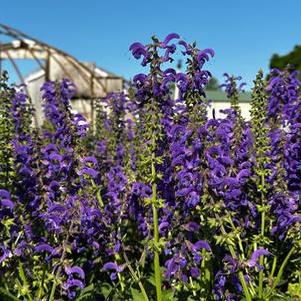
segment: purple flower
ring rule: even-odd
[[[68,280],[64,283],[63,288],[64,289],[67,291],[68,297],[70,299],[74,299],[76,296],[76,290],[79,289],[84,289],[85,285],[84,284],[81,280],[76,279],[68,278]]]
[[[116,279],[117,275],[117,273],[119,273],[123,271],[123,267],[122,266],[118,266],[116,263],[112,262],[107,262],[109,263],[104,264],[103,269],[105,271],[111,271],[110,276],[110,278],[112,281]]]
[[[147,55],[147,51],[145,46],[138,42],[136,42],[132,44],[129,49],[132,53],[132,54],[136,59],[140,59],[142,57],[140,56],[146,57]]]
[[[3,245],[1,245],[0,248],[0,263],[2,263],[8,256],[9,258],[10,252],[4,245]]]
[[[250,267],[254,267],[257,266],[257,262],[259,257],[262,256],[267,256],[272,254],[267,250],[262,248],[259,249],[255,250],[252,254],[250,260],[249,259],[248,264]]]
[[[0,198],[3,199],[3,198],[6,199],[10,199],[10,194],[7,190],[1,189],[0,190]]]
[[[200,226],[200,225],[195,222],[188,222],[188,223],[181,226],[184,229],[188,231],[197,232],[199,230]]]
[[[115,270],[116,272],[120,272],[124,269],[123,268],[122,266],[118,266],[116,263],[112,262],[108,262],[104,264],[103,269],[104,270],[106,271],[111,270]]]
[[[200,272],[198,268],[194,267],[193,266],[190,270],[190,275],[194,278],[196,278],[200,276]]]
[[[72,279],[68,280],[65,286],[66,289],[74,288],[77,287],[81,289],[85,288],[84,287],[84,286],[83,282],[77,279]]]
[[[209,55],[212,57],[214,57],[215,53],[213,49],[208,49],[210,48],[199,51],[197,56],[197,60],[201,67],[207,60],[208,62],[210,58]]]
[[[2,199],[1,201],[0,199],[1,206],[6,207],[7,207],[11,210],[14,210],[12,209],[16,206],[15,205],[10,199]]]
[[[165,48],[171,40],[174,39],[179,39],[180,37],[179,35],[175,33],[170,33],[172,34],[167,35],[162,44],[164,45]]]
[[[49,245],[50,244],[45,243],[42,243],[38,244],[36,247],[35,245],[34,252],[37,253],[45,252],[52,253],[54,250],[54,248]]]
[[[84,175],[84,174],[89,176],[95,179],[96,177],[97,179],[98,173],[95,169],[89,167],[85,167],[83,168],[79,171],[78,170],[78,175]]]
[[[72,266],[74,267],[65,267],[65,271],[68,276],[73,276],[73,274],[77,274],[79,278],[84,279],[85,279],[85,274],[83,270],[81,270],[83,269],[77,266]]]
[[[201,249],[204,249],[209,252],[211,251],[211,249],[209,245],[206,241],[200,240],[198,241],[197,242],[193,244],[193,250],[196,250],[197,251]]]
[[[165,230],[169,227],[169,223],[165,221],[164,221],[160,223],[159,226],[159,231],[161,234],[164,233]]]

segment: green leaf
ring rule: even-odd
[[[19,275],[20,277],[24,286],[28,286],[27,280],[24,272],[23,266],[21,262],[19,262],[19,269],[18,267]]]
[[[84,299],[89,297],[89,299],[94,289],[94,284],[92,284],[86,287],[82,290],[81,290],[80,294],[76,300],[77,301],[84,300],[86,300]]]
[[[153,274],[148,278],[147,277],[147,281],[155,287],[156,285],[155,278]]]
[[[103,283],[101,287],[101,293],[104,297],[106,300],[111,293],[113,288],[112,287],[112,286],[107,283]]]
[[[293,284],[290,283],[288,286],[288,292],[291,297],[298,297],[301,301],[301,283],[297,283]]]
[[[0,288],[0,297],[1,295],[7,297],[7,301],[9,300],[20,301],[20,299],[19,299],[11,294],[11,293],[3,288]],[[4,301],[6,300],[5,298]],[[3,300],[2,298],[1,300]]]
[[[131,293],[133,300],[134,301],[139,301],[144,300],[143,294],[138,291],[138,290],[131,287]]]
[[[174,294],[173,290],[166,290],[162,291],[162,293],[163,301],[171,301],[175,300],[174,298]]]

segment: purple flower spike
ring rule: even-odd
[[[92,156],[88,156],[87,158],[86,156],[83,160],[84,163],[91,163],[95,166],[97,166],[97,160],[96,158]]]
[[[133,79],[134,84],[135,83],[144,84],[148,77],[146,77],[148,76],[142,73],[139,74],[135,75]]]

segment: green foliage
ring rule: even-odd
[[[7,84],[8,79],[8,75],[5,71],[0,78],[0,187],[6,189],[10,187],[14,178],[13,159],[12,146],[11,142],[13,137],[14,131],[12,118],[11,113],[12,103],[12,99],[14,92]]]
[[[267,115],[267,96],[265,91],[266,83],[263,77],[263,72],[264,71],[260,70],[257,75],[252,93],[251,110],[251,117],[252,131],[254,138],[254,147],[256,154],[256,164],[254,167],[255,172],[258,177],[257,178],[258,181],[257,186],[262,193],[266,193],[266,188],[264,182],[262,184],[262,179],[264,179],[269,175],[270,171],[266,168],[266,164],[270,163],[271,158],[267,155],[270,148],[270,140],[268,136],[269,130],[268,126],[266,125]]]
[[[285,55],[281,56],[282,55],[275,54],[271,57],[270,62],[270,68],[277,68],[281,70],[286,70],[284,69],[288,66],[286,65],[291,65],[292,67],[293,68],[297,70],[301,70],[301,45],[296,45],[292,51]]]
[[[214,77],[212,77],[209,81],[206,87],[206,90],[214,91],[218,91],[220,90],[220,86],[218,80]]]

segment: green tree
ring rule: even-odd
[[[214,77],[212,77],[209,81],[209,82],[206,87],[207,90],[215,91],[220,90],[220,86],[218,80]]]
[[[285,55],[281,56],[277,54],[273,54],[270,61],[270,68],[277,68],[281,70],[284,70],[289,64],[293,69],[301,71],[301,45],[296,45],[292,51]]]

